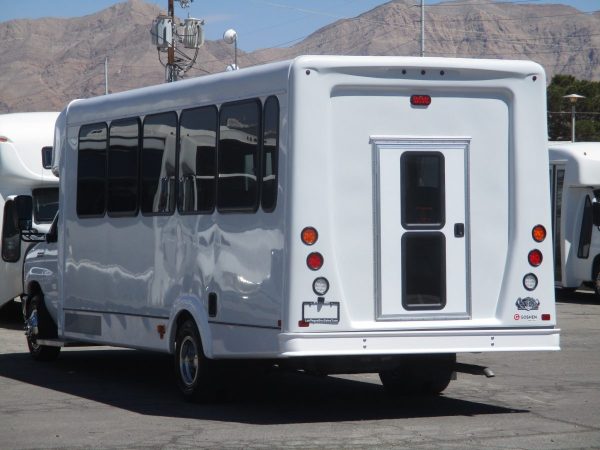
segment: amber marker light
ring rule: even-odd
[[[312,227],[306,227],[302,230],[301,235],[301,239],[304,244],[309,246],[315,244],[318,239],[318,233],[316,229]]]
[[[532,235],[533,239],[537,242],[541,242],[545,240],[546,236],[546,230],[544,226],[540,225],[536,225],[533,229],[532,231]]]

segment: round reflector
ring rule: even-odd
[[[319,253],[317,252],[313,252],[308,255],[307,260],[307,266],[312,270],[319,270],[322,266],[324,262],[323,256]]]
[[[537,242],[543,242],[546,237],[546,230],[544,226],[540,225],[537,225],[533,228],[532,233],[533,239]]]
[[[528,273],[523,279],[523,284],[525,288],[529,291],[532,291],[537,287],[538,281],[537,277],[532,273]]]
[[[314,280],[313,285],[313,291],[318,295],[324,295],[328,292],[329,288],[329,283],[327,279],[323,277],[319,277]]]
[[[528,256],[528,260],[531,266],[537,267],[538,266],[542,264],[543,258],[541,251],[534,249],[529,252]]]
[[[317,241],[318,237],[318,233],[316,229],[312,227],[306,227],[302,230],[301,234],[301,238],[302,242],[306,245],[312,245]]]

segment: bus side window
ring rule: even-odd
[[[109,216],[135,216],[138,211],[138,170],[139,148],[139,120],[135,118],[113,121],[110,125],[108,159],[108,189],[107,210]]]
[[[176,146],[177,115],[174,111],[146,116],[143,126],[143,146],[141,156],[141,210],[144,215],[157,215],[172,214],[175,208]]]
[[[184,110],[181,115],[180,126],[179,169],[179,189],[178,208],[181,213],[210,213],[214,212],[216,193],[216,150],[217,118],[218,112],[216,106],[207,106],[199,108]]]
[[[38,224],[43,223],[51,223],[53,220],[58,210],[59,204],[59,192],[57,187],[50,188],[40,188],[32,190],[33,204],[33,214],[34,222]]]
[[[258,193],[259,161],[258,154],[259,144],[261,105],[258,99],[226,104],[220,108],[220,130],[218,154],[218,163],[219,173],[217,195],[217,205],[219,211],[230,212],[256,212],[258,205]]]
[[[107,143],[107,125],[104,123],[95,124],[82,126],[79,133],[78,152],[77,197],[77,214],[81,217],[101,217],[105,214],[106,194],[106,165]]]
[[[577,256],[581,259],[587,259],[589,256],[591,243],[592,239],[593,225],[593,218],[592,203],[590,197],[586,196],[583,212],[583,216],[581,226],[579,241],[578,251]]]
[[[277,200],[278,178],[278,157],[279,135],[279,103],[276,96],[271,96],[265,101],[263,120],[264,120],[263,133],[262,172],[261,203],[262,209],[267,212],[271,212],[275,209]]]

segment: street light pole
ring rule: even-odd
[[[578,100],[587,97],[577,94],[569,94],[562,97],[570,100],[571,106],[571,136],[572,134],[571,142],[575,142],[576,138],[575,128],[576,118],[576,104]]]
[[[424,26],[425,14],[425,0],[421,0],[421,57],[425,57],[425,30]]]
[[[234,71],[239,69],[237,61],[238,60],[237,53],[238,53],[237,46],[237,32],[233,29],[229,29],[224,32],[223,38],[226,43],[234,45],[234,65],[229,65],[227,70],[234,70]]]

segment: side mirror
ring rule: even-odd
[[[15,197],[14,201],[18,220],[18,227],[20,231],[29,230],[32,228],[33,201],[31,196],[27,195],[20,195]]]
[[[597,200],[596,202],[592,203],[593,213],[593,224],[600,227],[600,204]]]

